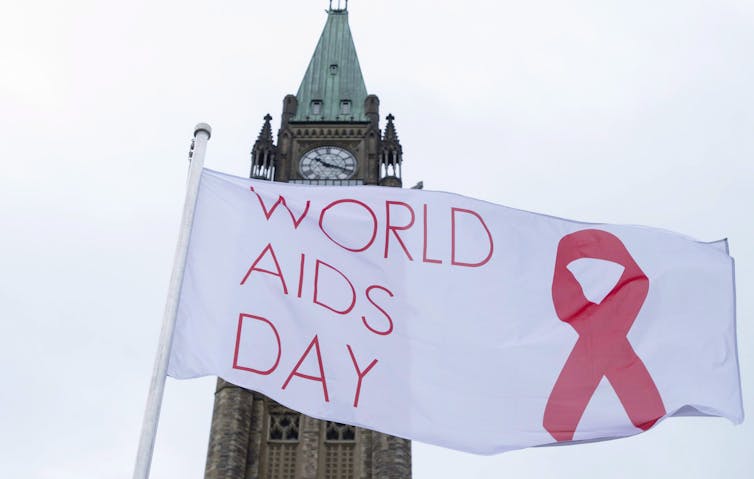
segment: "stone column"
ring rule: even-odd
[[[296,479],[317,479],[317,475],[319,459],[320,439],[320,429],[322,422],[308,416],[301,414],[297,463],[296,474]]]
[[[357,477],[354,479],[373,479],[372,469],[372,438],[374,434],[379,434],[370,430],[361,428],[357,428],[357,439],[355,455]]]
[[[260,467],[262,442],[264,439],[264,421],[266,420],[264,399],[261,394],[253,394],[253,404],[248,446],[247,445],[246,475],[244,479],[260,479]]]
[[[372,432],[372,457],[373,479],[411,479],[411,441],[375,432]]]
[[[241,479],[246,477],[246,471],[253,403],[253,393],[219,379],[217,383],[205,473],[205,479]]]

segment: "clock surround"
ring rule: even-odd
[[[327,179],[336,180],[346,180],[352,178],[355,174],[358,167],[358,163],[353,153],[346,149],[341,147],[328,145],[322,145],[305,152],[299,161],[299,172],[304,179],[313,180]]]

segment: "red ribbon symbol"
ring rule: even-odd
[[[627,336],[647,296],[650,281],[638,266],[620,239],[604,231],[589,229],[569,234],[559,241],[552,287],[553,302],[558,318],[574,327],[579,336],[549,396],[544,414],[543,426],[558,441],[572,441],[576,429],[590,400],[603,376],[609,380],[631,421],[638,429],[647,430],[666,413],[660,394],[649,372],[628,341]],[[615,286],[599,305],[590,301],[584,296],[580,285],[567,266],[573,261],[582,258],[601,259],[618,263],[624,267],[623,273]]]

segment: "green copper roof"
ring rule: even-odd
[[[364,110],[364,103],[367,93],[348,21],[348,10],[329,10],[326,24],[296,96],[298,100],[298,110],[292,121],[367,121]]]

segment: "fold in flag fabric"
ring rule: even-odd
[[[361,426],[398,436],[470,452],[489,454],[537,445],[616,438],[639,433],[674,415],[722,416],[740,424],[743,414],[736,344],[734,266],[725,241],[704,243],[670,232],[646,227],[580,223],[513,209],[452,194],[392,188],[306,186],[248,180],[206,170],[202,174],[168,371],[175,379],[216,375],[234,384],[263,393],[282,404],[314,417]]]

